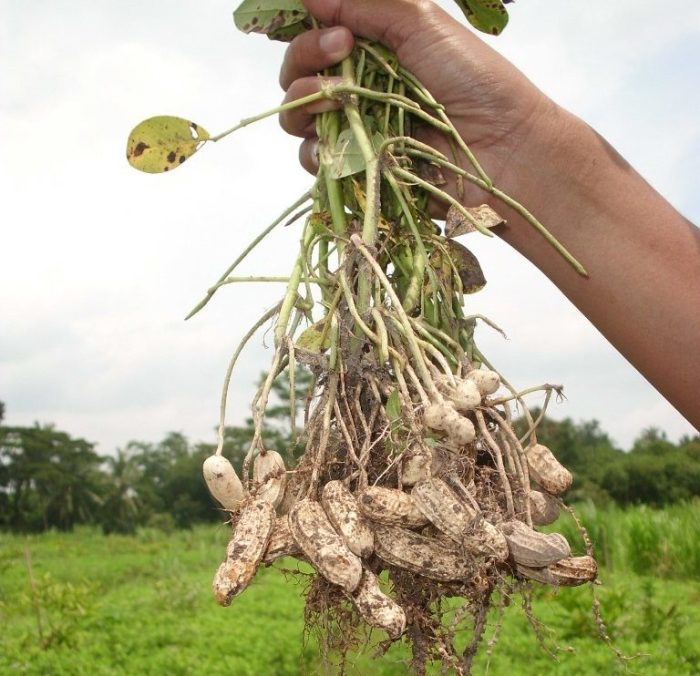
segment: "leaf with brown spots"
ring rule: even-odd
[[[501,0],[455,0],[464,13],[470,24],[482,32],[494,35],[499,35],[508,23],[508,14]]]
[[[178,167],[188,158],[193,155],[210,136],[207,131],[193,122],[175,116],[156,116],[143,121],[131,131],[127,144],[127,159],[132,166],[141,171],[149,173],[161,173]]]
[[[234,22],[237,28],[245,33],[259,33],[266,34],[273,39],[281,39],[288,41],[304,28],[302,23],[308,18],[308,13],[301,0],[244,0],[233,13]]]
[[[452,206],[448,210],[446,217],[445,234],[448,237],[455,237],[472,232],[477,230],[473,222],[466,218],[464,214],[458,209]],[[505,222],[505,221],[497,212],[487,205],[485,204],[476,207],[472,207],[466,209],[476,222],[486,228],[492,228]]]

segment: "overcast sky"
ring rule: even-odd
[[[63,430],[99,443],[99,451],[111,452],[131,439],[158,440],[169,430],[179,430],[196,440],[213,441],[220,386],[230,353],[246,329],[282,292],[280,285],[229,286],[195,319],[183,323],[184,315],[252,237],[307,188],[311,178],[296,164],[297,141],[286,136],[271,118],[203,152],[174,174],[149,176],[130,169],[124,157],[126,137],[136,122],[156,114],[175,114],[195,120],[214,133],[280,102],[276,73],[285,46],[235,31],[231,18],[233,4],[219,0],[155,2],[0,0],[0,187],[3,195],[0,246],[0,399],[6,403],[8,424],[54,423]],[[593,125],[661,192],[692,221],[700,223],[700,4],[671,0],[660,5],[650,0],[524,0],[510,6],[511,24],[500,38],[488,39],[552,97]],[[660,426],[673,439],[695,432],[538,271],[502,242],[473,234],[465,242],[479,256],[489,282],[485,291],[470,298],[473,311],[485,313],[508,331],[507,342],[483,328],[478,336],[480,347],[519,388],[546,382],[563,382],[568,400],[552,408],[554,416],[597,420],[624,447],[646,426]],[[234,375],[229,422],[246,418],[252,383],[272,358],[259,336]],[[245,264],[242,274],[288,274],[298,239],[298,226],[276,231],[263,248],[264,255]]]

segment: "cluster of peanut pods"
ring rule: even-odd
[[[541,533],[533,527],[552,523],[560,513],[559,495],[569,489],[573,478],[546,446],[535,442],[524,448],[529,484],[526,490],[527,508],[515,511],[480,502],[483,494],[479,486],[482,474],[476,462],[471,473],[457,473],[449,462],[440,461],[436,450],[425,444],[415,444],[401,455],[400,487],[391,483],[360,486],[358,481],[326,480],[317,496],[296,497],[288,489],[285,463],[279,454],[270,450],[256,456],[251,490],[246,493],[230,462],[218,454],[205,460],[204,475],[213,497],[234,514],[234,528],[225,559],[215,575],[213,587],[217,602],[227,605],[250,584],[260,564],[269,564],[287,555],[309,562],[318,573],[344,593],[369,625],[383,629],[392,638],[398,638],[406,628],[405,610],[382,590],[376,572],[389,568],[399,568],[434,581],[457,584],[468,581],[476,568],[486,563],[501,573],[556,586],[576,586],[595,579],[598,569],[592,556],[572,556],[569,542],[559,533]],[[488,412],[488,397],[501,383],[493,371],[474,370],[449,393],[449,405],[443,401],[423,408],[422,423],[427,432],[440,434],[447,449],[486,447],[466,412],[478,405]]]

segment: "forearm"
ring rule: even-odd
[[[700,428],[700,238],[700,231],[677,212],[623,160],[613,148],[583,122],[558,108],[545,124],[536,125],[523,143],[528,144],[524,152],[513,154],[513,160],[500,179],[501,187],[528,206],[586,267],[589,277],[581,277],[516,214],[507,212],[508,223],[497,233],[540,268],[607,338],[690,422]]]

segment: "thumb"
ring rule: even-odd
[[[424,56],[436,42],[441,42],[446,33],[452,32],[457,24],[451,17],[433,2],[428,0],[302,0],[310,13],[326,26],[340,25],[348,28],[352,33],[381,43],[396,53],[402,64],[410,69],[413,62],[418,62],[417,54]]]

